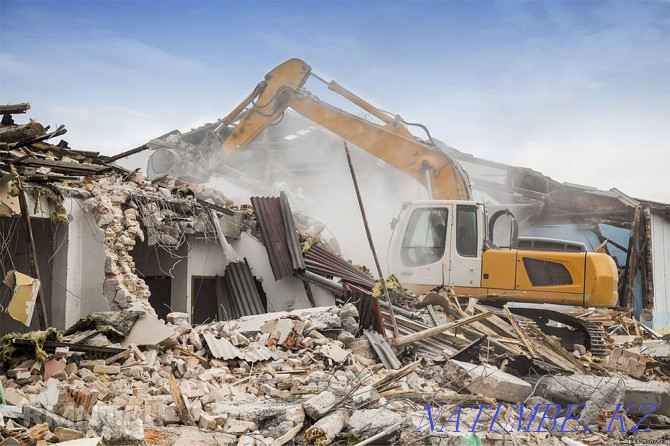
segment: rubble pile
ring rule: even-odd
[[[157,344],[86,346],[82,338],[104,335],[89,321],[80,325],[83,330],[68,335],[59,342],[44,341],[42,347],[50,353],[46,360],[26,359],[16,355],[5,361],[1,382],[4,396],[2,437],[16,439],[21,444],[50,444],[84,437],[107,444],[137,444],[157,438],[167,441],[179,430],[191,425],[208,434],[212,444],[329,444],[338,440],[356,444],[381,433],[386,442],[433,444],[426,416],[426,403],[435,410],[433,423],[441,425],[459,407],[460,433],[447,426],[440,435],[443,440],[475,435],[486,445],[512,438],[532,444],[553,444],[565,434],[532,430],[505,432],[502,421],[521,424],[511,405],[587,404],[575,425],[581,430],[569,436],[586,444],[606,444],[621,437],[617,431],[606,432],[609,406],[654,400],[660,403],[647,423],[667,426],[670,413],[670,383],[649,380],[650,376],[666,378],[657,362],[662,356],[648,357],[649,371],[636,379],[610,367],[611,360],[570,353],[585,368],[582,373],[528,374],[523,376],[513,367],[510,355],[498,355],[494,343],[480,342],[470,361],[453,359],[446,349],[441,359],[417,358],[410,349],[398,354],[399,368],[387,368],[375,352],[380,341],[391,348],[383,336],[360,327],[358,307],[350,303],[337,307],[326,307],[243,317],[237,320],[191,326],[185,313],[169,313],[166,337]],[[490,412],[477,419],[477,404],[505,405],[506,417],[494,422]],[[442,334],[467,344],[466,327],[485,328],[480,320]],[[640,345],[655,348],[655,355],[667,354],[667,340],[642,340]],[[629,429],[646,411],[631,410],[622,418]],[[127,337],[135,339],[147,327],[140,327],[141,317]],[[501,423],[496,432],[480,428],[487,423]],[[437,307],[432,310],[446,319],[447,314]],[[466,432],[479,422],[476,433]],[[13,345],[12,338],[2,342]]]

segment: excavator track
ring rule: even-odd
[[[603,358],[607,356],[607,335],[601,325],[585,321],[575,317],[558,311],[535,308],[531,308],[509,307],[510,311],[520,318],[519,322],[522,326],[529,322],[546,333],[555,335],[559,337],[568,351],[572,351],[572,347],[571,343],[583,343],[587,350],[594,356]],[[577,332],[582,335],[582,342],[574,336],[566,336],[561,332],[561,328],[547,325],[548,321],[554,321],[573,328]]]

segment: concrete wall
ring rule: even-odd
[[[190,249],[188,255],[186,291],[186,307],[190,313],[192,302],[192,281],[194,276],[223,276],[227,265],[230,261],[224,254],[221,246],[219,242],[214,240],[208,240],[191,236],[189,240]]]
[[[52,325],[60,329],[69,327],[82,317],[92,312],[109,310],[109,304],[103,296],[103,282],[105,275],[105,257],[103,244],[104,236],[96,225],[92,215],[82,212],[80,200],[65,197],[64,204],[70,219],[69,225],[59,225],[53,239],[56,246],[56,250],[52,264],[53,276],[53,289],[51,301]]]
[[[651,229],[652,245],[653,279],[654,295],[653,328],[662,333],[670,333],[670,221],[667,220],[660,216],[652,214],[652,225]]]
[[[49,201],[43,198],[38,213],[34,212],[34,204],[28,195],[28,207],[33,215],[31,219],[42,285],[42,291],[45,298],[47,316],[50,325],[60,329],[67,328],[83,316],[95,311],[109,310],[109,305],[102,295],[102,288],[105,260],[102,242],[103,236],[95,224],[92,215],[82,213],[79,200],[65,197],[64,204],[70,219],[69,224],[51,222],[50,217],[53,210]],[[18,220],[17,230],[12,250],[12,261],[16,270],[32,276],[22,222]],[[0,333],[15,331],[21,332],[39,328],[37,310],[36,310],[30,327],[26,327],[12,319],[5,313],[0,314]],[[3,286],[0,292],[0,305],[6,306],[12,291]]]

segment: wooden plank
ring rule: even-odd
[[[445,333],[440,334],[435,336],[435,339],[439,342],[449,343],[459,349],[468,344],[469,340]],[[427,328],[427,326],[417,323],[406,318],[400,316],[396,316],[397,324],[416,331],[421,331]],[[384,319],[390,320],[390,316],[386,312],[382,311],[381,314]]]
[[[193,425],[195,424],[186,404],[179,385],[176,379],[173,374],[170,374],[169,379],[169,384],[170,392],[176,407],[178,413],[183,424],[188,425]]]
[[[56,170],[70,172],[85,173],[102,173],[111,170],[111,167],[92,164],[88,163],[70,162],[36,158],[37,157],[31,157],[20,162],[19,164],[34,166],[43,166],[52,168],[52,170]]]
[[[112,364],[117,361],[120,360],[124,359],[130,355],[132,351],[132,350],[128,349],[120,353],[110,357],[105,360],[105,364],[108,365]]]
[[[555,353],[564,359],[564,361],[570,364],[570,368],[581,374],[585,374],[586,370],[580,361],[578,360],[557,341],[553,339],[536,327],[530,324],[526,325],[536,336],[540,340],[544,343]]]
[[[17,104],[12,104],[0,105],[0,114],[22,114],[27,112],[31,107],[30,103],[21,103]]]
[[[539,358],[539,354],[538,354],[533,345],[528,339],[510,311],[507,306],[503,306],[503,310],[515,332],[523,343],[531,356],[536,359]]]
[[[448,330],[452,330],[463,325],[468,325],[474,322],[490,317],[494,313],[491,311],[479,314],[460,319],[457,321],[451,322],[440,326],[432,327],[416,333],[401,337],[394,338],[394,346],[402,346],[417,342],[441,333]]]
[[[518,335],[511,325],[504,320],[500,317],[495,314],[492,317],[482,322],[488,324],[490,328],[496,331],[501,335],[510,338],[514,338]],[[482,306],[483,305],[475,304],[474,309],[480,312],[488,311],[486,307]]]
[[[421,365],[422,360],[419,359],[414,362],[407,365],[398,370],[392,372],[387,375],[371,385],[376,389],[380,389],[396,381],[409,374]]]
[[[33,234],[30,216],[30,212],[28,208],[23,186],[21,183],[21,189],[19,192],[19,201],[23,222],[26,229],[26,239],[32,274],[35,279],[39,280],[39,286],[36,299],[36,308],[38,313],[39,325],[41,330],[46,330],[49,325],[46,310],[46,304],[44,298],[42,285]]]

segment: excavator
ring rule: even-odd
[[[212,170],[248,145],[265,129],[279,119],[288,107],[294,111],[403,172],[425,187],[428,199],[405,204],[396,219],[388,253],[390,270],[405,287],[415,292],[425,292],[440,286],[451,287],[460,295],[506,301],[557,304],[588,307],[614,307],[618,301],[616,263],[605,253],[499,249],[493,243],[493,225],[499,215],[494,215],[489,223],[485,206],[472,200],[472,193],[467,174],[456,161],[440,150],[426,128],[380,110],[334,81],[328,81],[317,75],[306,62],[293,58],[275,67],[235,109],[225,117],[217,128],[221,138],[222,157],[213,163]],[[372,122],[324,102],[303,87],[309,78],[314,78],[380,122]],[[416,137],[408,128],[417,126],[427,133],[427,140]]]

